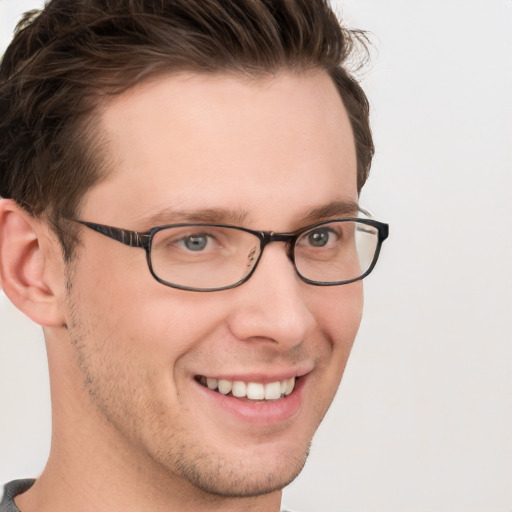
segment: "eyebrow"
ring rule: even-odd
[[[250,216],[250,211],[239,209],[217,208],[209,208],[193,210],[181,210],[170,207],[144,218],[140,222],[142,226],[149,229],[153,227],[169,224],[183,223],[203,223],[222,224],[243,225],[247,217]],[[299,215],[295,218],[293,223],[299,227],[303,227],[321,221],[339,217],[357,217],[359,206],[356,201],[348,200],[338,200],[327,204],[307,210],[305,214]]]
[[[171,207],[163,209],[159,212],[141,220],[141,225],[150,227],[184,222],[189,223],[203,223],[226,224],[242,224],[249,213],[248,211],[236,209],[218,208],[208,208],[193,210],[180,210]]]
[[[359,206],[358,202],[350,200],[338,200],[319,207],[314,208],[307,211],[304,217],[301,217],[301,221],[307,224],[312,223],[319,222],[333,218],[342,217],[357,217]]]

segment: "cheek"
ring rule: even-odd
[[[94,329],[96,341],[99,345],[103,338],[118,353],[124,354],[125,364],[129,363],[126,359],[130,359],[130,366],[143,367],[151,371],[156,379],[166,379],[179,368],[179,364],[191,351],[195,351],[218,330],[222,319],[220,307],[211,297],[179,291],[162,285],[153,280],[141,286],[134,284],[107,291],[104,284],[102,291],[91,289],[87,296],[89,305],[83,304],[81,309],[87,311],[87,321],[89,329]]]
[[[349,351],[352,345],[358,331],[362,316],[363,302],[363,292],[362,281],[358,281],[346,285],[321,288],[322,300],[317,302],[315,308],[315,316],[318,325],[332,344],[333,351]]]
[[[110,337],[116,344],[129,346],[131,351],[140,352],[140,357],[150,357],[153,350],[156,358],[166,357],[164,353],[175,354],[186,348],[194,334],[210,329],[213,316],[208,308],[201,308],[200,296],[170,288],[159,283],[152,277],[148,268],[144,251],[125,247],[119,244],[113,246],[108,253],[100,253],[94,244],[88,243],[87,253],[80,258],[72,277],[74,292],[81,318],[86,321],[89,328],[93,330],[95,337]]]
[[[326,292],[322,303],[322,307],[318,308],[316,316],[318,325],[322,332],[322,338],[327,347],[325,353],[327,357],[322,362],[320,370],[326,374],[325,385],[325,396],[330,397],[329,404],[335,394],[349,357],[362,318],[363,298],[363,291],[361,281],[324,290]]]

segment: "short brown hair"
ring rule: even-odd
[[[369,122],[368,101],[361,87],[347,69],[346,63],[362,33],[342,28],[326,0],[51,0],[43,10],[27,12],[17,27],[14,39],[4,55],[0,68],[0,196],[14,199],[35,215],[44,213],[54,222],[61,218],[73,218],[86,191],[103,177],[101,141],[93,127],[95,108],[101,102],[156,74],[176,71],[231,72],[253,75],[271,74],[281,70],[302,71],[322,68],[332,77],[347,110],[355,137],[359,191],[366,181],[374,151]],[[71,250],[60,238],[69,257]]]

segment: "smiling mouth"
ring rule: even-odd
[[[205,387],[220,394],[232,396],[238,398],[245,398],[258,401],[265,400],[278,400],[291,394],[295,387],[296,377],[268,383],[249,382],[239,381],[233,381],[222,379],[218,379],[202,376],[196,376],[195,380]]]

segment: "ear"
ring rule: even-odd
[[[32,216],[10,199],[0,199],[0,286],[14,305],[39,325],[55,327],[65,325],[64,316],[59,306],[64,287],[63,261],[55,241],[51,243],[49,229],[45,223]]]

